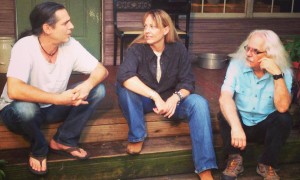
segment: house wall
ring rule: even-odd
[[[296,34],[300,34],[300,19],[296,18],[292,19],[288,18],[258,18],[248,19],[244,18],[228,19],[214,19],[192,19],[190,26],[190,41],[189,52],[193,55],[206,52],[222,53],[226,54],[231,53],[235,50],[251,31],[255,29],[270,29],[276,32],[281,37]],[[104,61],[106,65],[113,65],[113,7],[112,0],[104,0],[104,14],[103,21],[104,25],[103,48]],[[119,18],[122,25],[126,24],[126,26],[130,25],[135,26],[141,23],[142,14],[133,14]]]
[[[189,53],[194,54],[208,52],[223,53],[227,54],[233,52],[246,37],[249,32],[254,29],[272,29],[281,36],[285,36],[295,34],[300,34],[300,19],[296,18],[292,19],[288,18],[261,18],[251,19],[239,18],[237,19],[192,19],[190,27],[191,36],[190,40]],[[113,7],[112,0],[103,0],[103,54],[104,59],[103,61],[105,65],[113,65]],[[13,0],[0,0],[0,36],[4,36],[15,37],[15,8]],[[127,25],[131,24],[134,26],[141,25],[141,20],[142,14],[132,14],[127,16],[123,16],[121,19],[121,25],[127,24]]]
[[[15,39],[15,9],[14,0],[0,0],[0,37],[4,37],[2,36],[9,37],[14,37]]]

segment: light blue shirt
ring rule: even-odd
[[[221,91],[228,91],[233,93],[236,106],[240,114],[241,114],[243,123],[248,126],[252,126],[264,120],[268,115],[276,110],[274,103],[274,80],[272,75],[266,72],[263,77],[259,79],[254,73],[252,69],[245,64],[245,61],[239,60],[231,60],[230,64],[227,70],[225,79],[221,89]],[[291,72],[284,72],[284,79],[289,92],[291,93],[292,81],[292,76]]]

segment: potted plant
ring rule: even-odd
[[[299,64],[300,60],[300,35],[296,35],[298,36],[293,36],[293,37],[288,39],[284,41],[284,46],[288,53],[289,53],[290,57],[291,60],[293,65],[296,69],[300,68]]]
[[[283,41],[284,46],[288,53],[292,62],[292,66],[294,67],[294,77],[292,90],[293,98],[293,102],[299,104],[300,102],[300,35],[296,35],[298,36],[294,36]]]
[[[0,160],[0,175],[0,179],[5,179],[5,177],[6,177],[4,172],[1,168],[4,167],[4,166],[7,162],[4,160]]]

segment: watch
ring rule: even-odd
[[[273,75],[273,79],[275,80],[279,80],[277,79],[283,78],[284,74],[282,73],[283,74]]]
[[[179,91],[175,91],[174,94],[176,94],[179,98],[179,102],[178,100],[177,105],[179,105],[183,98],[183,96],[181,92]]]

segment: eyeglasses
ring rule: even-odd
[[[244,47],[244,48],[246,52],[250,51],[250,52],[255,54],[256,55],[263,53],[267,52],[266,51],[262,51],[262,52],[254,48],[252,48],[247,45],[245,46]]]

